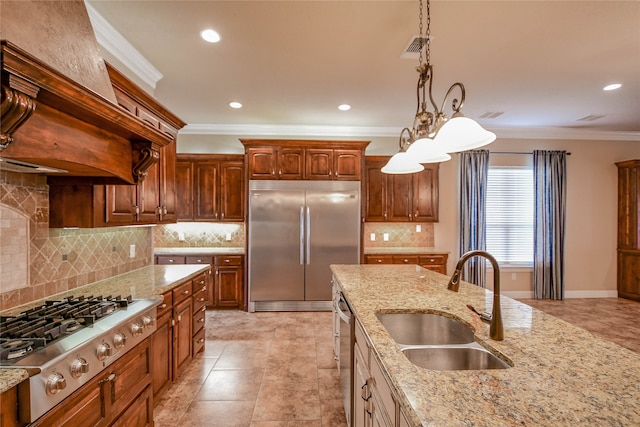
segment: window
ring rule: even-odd
[[[534,187],[533,180],[533,171],[531,167],[493,166],[489,167],[486,206],[486,247],[488,252],[492,254],[501,265],[524,265],[531,266],[533,262]]]

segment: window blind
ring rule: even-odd
[[[533,179],[533,171],[531,167],[489,167],[486,204],[486,250],[493,255],[500,264],[532,265],[533,261],[534,190]]]

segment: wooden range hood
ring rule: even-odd
[[[2,88],[0,126],[0,155],[5,165],[12,160],[62,170],[66,172],[44,172],[51,176],[82,178],[83,183],[106,184],[134,184],[143,180],[149,168],[158,161],[160,148],[174,140],[178,130],[186,124],[156,104],[150,107],[151,116],[162,120],[149,121],[137,111],[126,110],[129,106],[119,102],[128,100],[126,93],[126,80],[112,68],[107,67],[119,105],[81,84],[74,81],[7,40],[1,40]]]

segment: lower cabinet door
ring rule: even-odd
[[[192,298],[188,297],[174,307],[174,317],[175,321],[174,332],[174,380],[179,377],[191,360],[192,350],[192,331],[193,309]]]
[[[122,415],[118,417],[112,427],[145,427],[153,425],[153,395],[151,386],[148,386],[133,402],[125,411]]]
[[[151,337],[151,350],[153,355],[152,362],[152,388],[154,399],[154,403],[158,401],[160,396],[171,383],[172,379],[172,363],[173,341],[171,321],[172,321],[172,312],[170,311],[159,317],[157,321],[157,329]]]
[[[216,273],[215,306],[222,308],[238,308],[242,307],[243,300],[242,289],[243,284],[242,267],[217,267]]]

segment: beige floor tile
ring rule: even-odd
[[[255,403],[254,401],[194,401],[190,406],[180,421],[180,425],[186,427],[246,427],[250,426]]]
[[[338,368],[333,369],[318,369],[319,395],[321,402],[328,400],[341,400],[341,395]]]
[[[342,399],[336,400],[329,400],[321,402],[322,422],[322,427],[329,427],[346,426],[346,419]]]
[[[273,381],[266,378],[262,384],[258,397],[253,417],[253,422],[262,421],[317,421],[321,420],[321,415],[319,395],[318,382],[299,382]]]
[[[195,400],[241,401],[256,400],[263,377],[264,369],[246,369],[218,370],[216,369],[211,371],[195,398]]]
[[[271,346],[271,341],[264,341],[260,340],[256,341],[240,340],[242,341],[230,341],[222,352],[215,365],[215,369],[248,369],[263,368],[266,366],[269,350]]]
[[[317,382],[318,376],[317,364],[315,355],[303,357],[292,355],[279,355],[269,357],[265,373],[265,380],[296,382]]]

